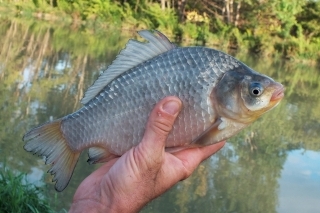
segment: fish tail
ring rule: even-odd
[[[52,166],[48,172],[54,175],[53,182],[56,181],[55,188],[59,192],[64,190],[68,184],[72,175],[80,154],[81,153],[71,150],[66,141],[60,129],[61,125],[62,119],[59,119],[52,122],[46,123],[31,130],[23,136],[23,141],[27,142],[24,146],[24,150],[31,152],[40,156],[46,156],[46,164],[51,164]]]

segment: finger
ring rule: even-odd
[[[223,141],[218,143],[211,145],[199,148],[192,148],[180,151],[176,153],[173,153],[176,157],[180,159],[184,167],[184,168],[187,172],[183,178],[181,179],[184,179],[190,176],[193,171],[197,168],[200,163],[212,155],[217,152],[225,145],[225,141]]]
[[[226,141],[221,141],[221,142],[208,146],[203,147],[199,148],[202,153],[201,156],[202,154],[202,160],[199,162],[201,162],[206,159],[212,155],[217,152],[225,145]]]
[[[138,147],[143,150],[143,152],[149,156],[153,156],[155,154],[161,154],[164,150],[166,140],[168,135],[172,129],[175,120],[179,113],[181,109],[182,104],[179,98],[171,96],[165,98],[158,103],[156,105],[152,111],[149,117],[146,127],[145,133],[143,138],[141,142]]]

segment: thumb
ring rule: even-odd
[[[146,127],[145,133],[143,138],[141,142],[138,146],[145,155],[145,157],[150,158],[156,159],[163,153],[165,145],[166,140],[168,135],[172,129],[175,120],[179,113],[182,105],[181,100],[173,96],[170,96],[165,98],[158,102],[152,111],[149,117]]]

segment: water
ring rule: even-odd
[[[145,207],[142,212],[252,212],[291,212],[320,212],[320,88],[320,70],[304,61],[294,61],[290,62],[274,61],[264,57],[250,57],[244,54],[235,56],[255,69],[276,79],[286,85],[286,96],[279,106],[261,118],[251,126],[232,138],[222,150],[200,165],[191,177],[179,183],[166,193]],[[115,28],[89,30],[81,27],[56,25],[45,22],[39,22],[1,17],[0,23],[0,167],[5,164],[13,170],[27,173],[29,181],[45,188],[44,193],[51,197],[51,204],[55,210],[69,209],[74,192],[81,181],[100,165],[90,166],[86,163],[87,155],[83,153],[68,188],[60,193],[55,192],[51,178],[46,172],[49,168],[42,159],[24,151],[21,138],[26,131],[41,123],[61,117],[72,112],[81,106],[79,101],[88,87],[92,84],[99,74],[115,57],[120,49],[123,48],[128,39],[137,36],[134,32],[126,31]]]

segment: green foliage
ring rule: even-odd
[[[320,24],[319,26],[320,20],[320,1],[309,0],[304,6],[301,12],[297,14],[297,20],[301,25],[303,29],[304,35],[305,35],[307,39],[314,37],[319,37],[320,35]]]
[[[150,20],[150,26],[148,27],[155,28],[156,28],[162,31],[167,31],[172,32],[177,28],[178,22],[174,10],[170,9],[163,10],[161,9],[159,4],[154,3],[150,3],[147,8],[143,8],[142,10],[144,14],[144,18]]]
[[[296,16],[299,12],[301,12],[303,4],[306,2],[302,1],[295,1],[281,0],[275,2],[274,10],[274,13],[279,20],[281,24],[281,27],[278,32],[280,37],[287,38],[291,36],[292,36],[291,32],[293,25],[297,25]]]
[[[28,212],[37,213],[41,212],[42,213],[49,213],[54,212],[50,207],[47,200],[43,196],[41,189],[33,185],[27,184],[26,175],[21,173],[17,175],[7,169],[3,168],[0,171],[0,206],[1,212],[6,212],[23,213]]]
[[[319,24],[320,20],[320,2],[313,0],[294,1],[288,0],[272,0],[268,1],[248,0],[221,1],[217,0],[203,1],[187,1],[183,8],[179,3],[171,5],[172,1],[138,0],[92,0],[88,1],[82,0],[48,0],[44,1],[36,0],[19,0],[15,1],[6,0],[2,1],[15,6],[19,15],[26,14],[47,19],[55,19],[59,17],[70,16],[74,25],[85,25],[91,27],[100,27],[105,28],[110,24],[116,25],[120,28],[131,29],[140,29],[145,28],[158,29],[171,37],[175,37],[180,42],[184,40],[199,44],[217,45],[223,49],[230,48],[245,51],[251,51],[266,56],[281,56],[287,58],[308,58],[312,60],[318,60],[319,56],[317,52],[319,44],[320,30]],[[197,20],[188,19],[190,14],[195,15]],[[161,2],[165,2],[164,6]]]

